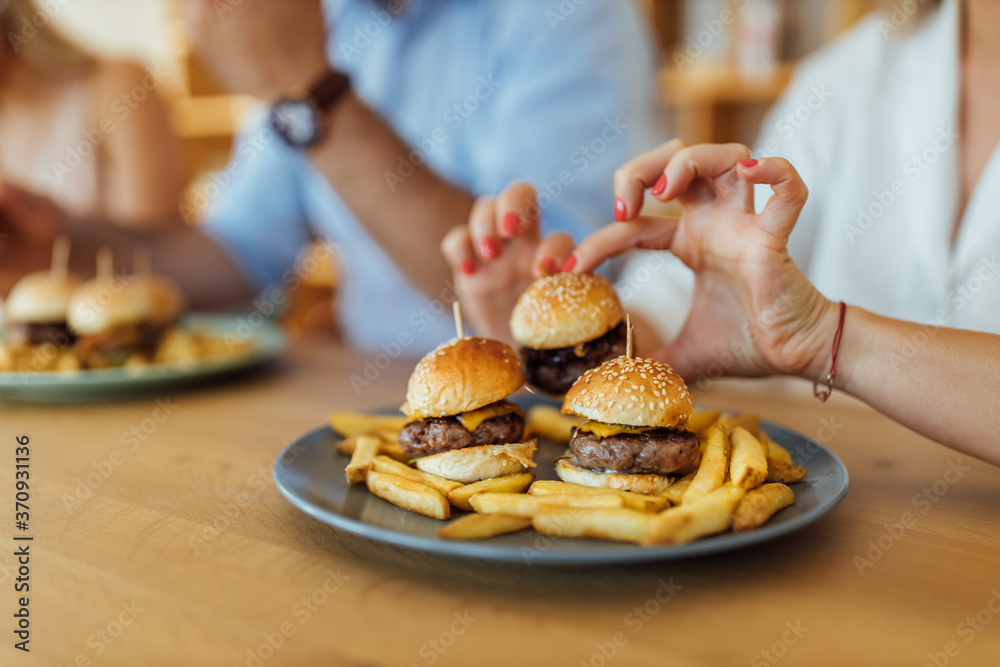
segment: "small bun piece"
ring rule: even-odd
[[[113,277],[109,279],[99,278],[88,282],[78,288],[70,300],[67,316],[67,324],[76,334],[87,335],[98,334],[117,326],[136,324],[142,322],[155,320],[155,306],[153,300],[145,290],[136,289],[124,279]]]
[[[627,474],[610,471],[594,471],[581,467],[575,456],[570,455],[561,457],[556,461],[555,470],[558,477],[565,482],[591,487],[606,488],[623,491],[628,491],[650,495],[658,495],[672,485],[675,480],[666,476],[654,474]]]
[[[151,275],[137,275],[132,278],[131,288],[143,291],[151,303],[155,322],[165,324],[175,322],[185,309],[185,300],[177,287],[170,281],[162,277]]]
[[[60,324],[66,322],[67,312],[72,295],[81,283],[76,276],[69,275],[56,278],[49,271],[28,274],[17,282],[11,291],[6,304],[6,319],[11,322],[30,324]]]
[[[561,413],[581,415],[589,419],[610,424],[671,428],[687,423],[693,409],[693,401],[683,380],[669,365],[651,359],[621,356],[588,371],[578,379],[566,394]]]
[[[514,340],[531,349],[554,349],[572,346],[598,338],[617,326],[625,316],[614,286],[600,274],[586,274],[557,273],[534,282],[520,297],[512,313],[510,327]]]
[[[416,466],[419,470],[462,483],[468,483],[523,472],[536,466],[534,456],[537,449],[537,441],[533,439],[522,443],[487,445],[460,448],[417,459]]]
[[[409,381],[404,411],[411,420],[458,415],[504,399],[524,385],[524,374],[516,352],[508,345],[496,340],[474,337],[465,337],[447,342],[426,355],[417,365]]]

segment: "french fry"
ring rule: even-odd
[[[807,476],[807,469],[797,466],[793,466],[789,468],[769,468],[766,482],[772,482],[788,484],[802,481]]]
[[[758,438],[761,431],[759,415],[754,413],[741,413],[724,417],[720,420],[720,424],[727,434],[737,427],[741,426]]]
[[[411,459],[402,449],[395,440],[395,435],[388,439],[379,435],[380,439],[379,454],[388,456],[396,460],[405,463]],[[356,446],[358,436],[349,436],[337,443],[336,448],[337,452],[345,456],[352,456]]]
[[[497,514],[471,514],[456,519],[437,531],[436,535],[444,539],[469,541],[486,539],[504,534],[518,531],[531,526],[532,521],[530,517],[516,516]]]
[[[788,450],[783,447],[772,440],[767,435],[762,433],[760,440],[766,444],[768,448],[767,458],[769,467],[789,468],[794,466],[793,460]]]
[[[547,496],[571,494],[587,494],[591,495],[613,493],[620,496],[624,502],[624,507],[641,511],[657,512],[669,506],[669,501],[661,496],[653,496],[625,491],[598,487],[592,487],[560,481],[542,480],[534,483],[528,490],[529,495]]]
[[[569,443],[573,427],[578,426],[584,422],[585,418],[574,416],[562,415],[558,408],[545,405],[538,405],[529,409],[527,416],[527,424],[538,436],[562,443]]]
[[[748,490],[753,489],[763,484],[767,476],[768,468],[766,455],[767,447],[742,426],[737,426],[730,434],[732,449],[730,468],[730,476],[734,485]]]
[[[377,455],[373,460],[371,469],[377,472],[394,474],[428,486],[445,495],[463,485],[461,483],[450,480],[428,473],[413,468],[384,455]]]
[[[405,416],[385,415],[372,415],[359,413],[339,412],[330,415],[329,420],[330,426],[337,432],[346,437],[350,436],[374,433],[380,431],[387,431],[397,435],[409,421]]]
[[[490,514],[503,514],[532,517],[544,508],[572,508],[576,509],[619,508],[623,507],[624,501],[614,494],[582,495],[531,496],[524,494],[496,493],[480,493],[472,496],[469,501],[475,512]]]
[[[706,435],[707,444],[699,467],[693,480],[683,494],[682,505],[706,496],[724,483],[728,466],[731,446],[726,432],[718,422],[710,428]]]
[[[737,504],[746,493],[745,489],[728,484],[698,499],[664,511],[658,515],[643,543],[648,545],[681,544],[729,529],[731,516]]]
[[[683,495],[686,491],[694,478],[696,473],[690,473],[677,481],[660,494],[660,497],[666,498],[672,505],[680,505],[683,500]]]
[[[359,437],[350,462],[346,468],[346,476],[349,484],[359,484],[364,482],[368,473],[371,469],[373,461],[378,452],[381,441],[377,436],[364,435]]]
[[[711,411],[694,411],[685,426],[686,430],[693,432],[697,434],[703,432],[720,418],[721,412],[716,409]]]
[[[656,520],[656,515],[631,509],[562,509],[544,508],[532,519],[532,526],[540,533],[552,536],[578,538],[590,538],[641,543]]]
[[[387,473],[369,472],[366,481],[369,491],[375,495],[401,508],[436,519],[444,520],[450,518],[450,506],[445,496],[432,488],[411,480]]]
[[[787,486],[781,483],[769,483],[747,492],[737,505],[732,518],[732,527],[735,533],[754,529],[766,523],[777,511],[794,503],[795,499],[793,491]]]
[[[515,494],[523,492],[535,479],[534,473],[515,473],[509,475],[483,480],[465,485],[461,485],[448,493],[448,500],[457,507],[466,511],[474,511],[469,499],[477,493],[506,493]]]

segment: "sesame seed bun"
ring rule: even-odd
[[[554,349],[572,346],[598,338],[617,326],[625,315],[613,285],[600,274],[585,274],[557,273],[534,282],[520,297],[512,313],[509,326],[514,339],[522,345],[535,349]]]
[[[467,483],[523,472],[535,466],[534,457],[537,447],[537,441],[533,439],[522,443],[486,445],[461,448],[419,458],[415,465],[419,470],[455,481]]]
[[[39,324],[57,324],[66,322],[67,312],[72,295],[80,283],[76,276],[55,277],[47,271],[27,275],[17,282],[10,294],[6,303],[6,320],[12,323]]]
[[[621,356],[586,372],[567,392],[562,409],[563,414],[577,414],[593,420],[611,424],[671,428],[687,423],[693,409],[693,401],[682,378],[668,365],[654,360]]]
[[[417,365],[409,381],[406,398],[407,402],[402,409],[411,420],[451,416],[476,409],[504,399],[524,384],[524,374],[516,352],[509,346],[496,340],[474,337],[465,337],[447,342],[426,355]]]
[[[155,311],[154,302],[145,290],[135,289],[127,280],[120,277],[94,279],[80,286],[71,298],[67,315],[67,323],[74,332],[80,335],[98,334],[116,326],[136,324],[154,319]]]
[[[658,495],[674,483],[673,478],[664,475],[654,474],[628,474],[611,471],[596,471],[587,469],[581,466],[575,456],[570,454],[557,459],[555,466],[556,475],[563,481],[570,483],[592,487],[605,488],[651,495]]]

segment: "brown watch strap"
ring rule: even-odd
[[[346,74],[333,70],[329,70],[310,85],[307,90],[309,97],[313,99],[319,111],[325,111],[331,108],[338,99],[350,89],[350,79]]]

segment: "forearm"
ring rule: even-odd
[[[116,271],[132,272],[136,251],[141,247],[149,248],[154,272],[169,277],[178,284],[193,308],[207,308],[230,304],[248,299],[252,294],[238,269],[220,247],[197,229],[183,225],[175,226],[170,229],[149,231],[122,229],[105,224],[74,222],[68,226],[72,244],[71,260],[73,270],[84,276],[94,275],[97,251],[104,246],[110,248],[114,255]]]
[[[1000,401],[1000,336],[924,325],[885,318],[852,306],[847,312],[838,363],[839,375],[837,387],[863,400],[886,415],[928,437],[964,453],[1000,465],[1000,425],[995,414]]]
[[[329,133],[322,143],[311,151],[310,157],[317,169],[327,178],[340,197],[412,283],[431,297],[440,294],[451,274],[439,251],[440,242],[451,227],[467,222],[474,201],[472,196],[442,179],[425,166],[412,165],[408,157],[412,150],[372,111],[354,95],[348,94],[332,111],[329,120]],[[400,173],[400,158],[412,167],[412,174],[408,169]]]

